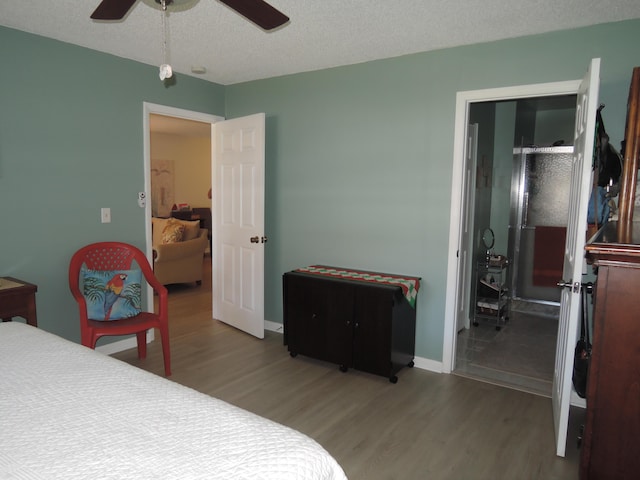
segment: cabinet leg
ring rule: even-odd
[[[414,360],[410,361],[407,365],[409,368],[413,368],[415,365],[414,361],[412,361]]]
[[[293,358],[295,358],[297,356],[297,352],[292,352],[294,351],[290,352],[290,356]]]
[[[343,371],[343,373],[348,371],[348,367],[344,365],[340,365],[339,368],[342,373]]]
[[[398,377],[395,375],[394,375],[390,377],[389,380],[392,384],[396,384],[398,380]]]

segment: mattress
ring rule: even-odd
[[[28,325],[12,322],[0,323],[0,478],[33,479],[170,479],[333,480],[346,479],[344,472],[330,454],[308,436],[229,404]]]

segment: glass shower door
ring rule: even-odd
[[[512,184],[509,236],[509,257],[513,260],[510,281],[512,298],[545,303],[558,303],[560,299],[560,290],[548,280],[555,276],[544,262],[564,251],[564,238],[561,234],[568,222],[568,208],[573,146],[567,147],[531,147],[514,149],[514,166]],[[540,281],[542,270],[547,274],[547,281]],[[560,273],[557,280],[561,279],[562,265],[561,260],[558,266]]]

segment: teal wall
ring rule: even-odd
[[[220,115],[224,114],[224,87],[190,77],[178,76],[176,85],[166,88],[160,81],[155,67],[5,28],[0,28],[0,63],[2,70],[0,95],[0,275],[18,277],[38,285],[37,302],[39,327],[76,341],[80,339],[77,309],[69,292],[67,276],[69,260],[75,250],[87,243],[110,239],[130,242],[145,249],[144,211],[137,206],[137,192],[144,189],[143,146],[143,101]],[[112,224],[100,224],[100,207],[111,207]]]
[[[600,99],[607,104],[606,125],[614,143],[618,146],[624,131],[627,97],[632,68],[640,63],[636,47],[640,41],[640,21],[636,20],[504,41],[461,47],[233,85],[226,88],[227,119],[262,111],[267,113],[266,232],[270,240],[266,247],[266,319],[281,322],[281,274],[293,268],[318,263],[422,276],[423,284],[418,303],[417,356],[438,361],[442,360],[453,149],[455,99],[458,91],[578,79],[583,77],[592,58],[602,58]]]
[[[422,276],[424,285],[418,301],[417,356],[440,361],[442,357],[453,149],[455,95],[459,91],[582,78],[592,57],[602,57],[601,100],[607,104],[605,123],[615,145],[619,145],[624,130],[627,96],[632,67],[639,63],[640,20],[424,53],[224,87],[181,75],[175,87],[165,88],[157,77],[157,68],[0,27],[0,55],[3,77],[0,87],[0,217],[2,224],[0,251],[0,274],[20,277],[38,284],[38,311],[41,328],[78,341],[77,311],[68,291],[66,275],[69,258],[78,247],[89,242],[113,238],[144,246],[144,212],[136,206],[136,193],[143,188],[143,144],[142,105],[145,101],[234,118],[258,112],[267,113],[266,230],[266,320],[281,322],[281,273],[306,264],[320,263]],[[112,208],[112,224],[99,223],[100,207]]]

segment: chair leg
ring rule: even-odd
[[[137,340],[138,354],[138,358],[141,359],[145,359],[146,357],[147,350],[146,337],[146,331],[141,331],[143,332],[137,332],[136,334]]]
[[[99,337],[96,335],[90,332],[85,335],[81,340],[82,345],[90,348],[95,350],[97,342]]]
[[[165,376],[171,376],[170,351],[170,347],[168,327],[165,326],[159,329],[160,332],[162,345],[164,362],[165,372]]]

